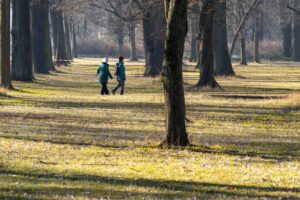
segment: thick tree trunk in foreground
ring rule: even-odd
[[[1,73],[1,84],[4,88],[11,89],[12,89],[11,76],[10,55],[10,0],[2,0],[1,3],[1,49],[0,47],[1,55],[0,57],[1,61],[0,63],[1,67],[0,71]]]
[[[164,13],[163,8],[158,8],[156,9],[150,10],[145,12],[143,20],[143,24],[144,44],[145,52],[146,66],[145,64],[146,69],[145,71],[144,76],[149,77],[154,77],[159,75],[162,69],[164,49],[164,45],[165,23]]]
[[[300,60],[300,15],[298,13],[294,12],[293,13],[293,59],[295,62],[299,62]],[[296,0],[295,2],[294,0],[294,7],[296,10],[300,10],[300,1]]]
[[[59,10],[55,13],[57,13],[57,31],[58,35],[57,44],[56,63],[57,67],[58,66],[64,65],[66,66],[71,63],[70,62],[67,51],[65,35],[64,26],[64,18],[63,14],[61,10]]]
[[[202,52],[202,59],[201,64],[202,62],[202,68],[199,82],[197,83],[197,87],[201,88],[205,88],[205,87],[214,89],[215,88],[221,88],[215,79],[214,66],[213,41],[213,19],[216,6],[216,0],[204,0],[199,23],[199,31],[203,39],[202,40],[203,45]]]
[[[166,129],[167,135],[166,139],[163,143],[163,145],[172,146],[187,146],[189,143],[188,136],[186,131],[185,118],[185,105],[183,81],[182,67],[182,63],[184,47],[185,38],[187,33],[187,0],[165,0],[165,8],[167,23],[167,31],[165,41],[165,45],[164,62],[162,74],[163,81],[164,87],[165,101],[165,110],[167,119],[166,122]]]
[[[214,17],[214,25],[213,29],[214,39],[213,37],[214,43],[214,62],[215,74],[219,76],[235,76],[235,72],[234,72],[228,47],[227,28],[226,20],[227,16],[226,14],[227,10],[226,4],[226,0],[218,0],[218,4]]]
[[[50,70],[54,70],[54,66],[52,56],[52,52],[50,32],[49,17],[49,0],[40,0],[40,2],[34,3],[33,2],[31,11],[32,10],[31,14],[32,14],[31,20],[32,24],[32,43],[34,68],[36,73],[47,74],[48,74]]]
[[[12,59],[12,69],[13,73],[12,74],[13,80],[24,81],[32,81],[34,77],[33,76],[32,54],[31,43],[30,19],[30,0],[13,0],[13,24],[12,35],[13,40]]]

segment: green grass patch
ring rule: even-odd
[[[69,67],[63,67],[47,76],[38,75],[33,83],[14,82],[15,91],[0,91],[0,199],[224,199],[257,199],[300,198],[300,70],[288,63],[284,64],[239,66],[235,66],[238,78],[217,78],[226,91],[197,91],[192,86],[196,84],[199,75],[192,65],[188,65],[184,70],[189,138],[194,146],[184,149],[160,149],[155,147],[164,137],[164,102],[161,82],[159,78],[143,78],[143,62],[127,63],[128,78],[125,96],[110,96],[100,97],[96,74],[98,61],[94,59],[81,59],[76,61]],[[117,82],[110,81],[109,88],[113,87]]]

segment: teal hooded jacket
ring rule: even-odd
[[[116,71],[115,75],[117,76],[117,80],[120,81],[125,81],[126,79],[126,70],[123,62],[119,62],[117,63],[116,64]]]
[[[113,78],[111,74],[109,69],[109,65],[106,63],[102,63],[99,67],[97,73],[99,76],[99,82],[102,83],[106,83],[108,82],[108,78],[112,78],[111,79]]]

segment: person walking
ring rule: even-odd
[[[103,58],[102,64],[99,67],[97,71],[97,75],[99,76],[99,82],[102,86],[101,93],[101,95],[108,95],[110,94],[108,88],[107,89],[108,80],[109,78],[113,79],[112,75],[111,74],[109,69],[108,58]]]
[[[124,63],[124,57],[120,56],[122,57],[119,57],[119,61],[120,62],[116,63],[116,69],[115,74],[117,78],[118,84],[112,91],[115,96],[116,91],[120,88],[121,88],[121,90],[120,94],[123,95],[124,95],[125,89],[126,73],[126,71]]]

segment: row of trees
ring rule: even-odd
[[[162,143],[168,146],[185,146],[189,145],[188,135],[187,134],[185,120],[185,105],[183,83],[182,69],[184,42],[187,31],[187,16],[188,0],[165,0],[165,7],[167,23],[167,31],[165,42],[164,65],[162,74],[164,86],[166,104],[165,105],[167,122],[166,127],[167,136],[165,141]],[[227,44],[221,44],[226,38],[226,34],[223,33],[218,35],[224,28],[220,20],[224,20],[223,16],[226,9],[226,0],[203,0],[199,23],[199,32],[198,39],[202,41],[202,57],[201,61],[202,71],[200,80],[197,86],[201,87],[206,86],[215,87],[219,87],[218,84],[214,78],[214,72],[218,69],[214,67],[218,62],[218,52],[221,48],[224,51],[223,56],[229,54]],[[250,8],[244,16],[240,23],[240,27],[243,27],[247,17],[252,10],[257,8],[259,1],[257,0],[253,0]],[[259,40],[259,31],[255,30],[259,28],[258,17],[256,16],[255,23],[254,40]],[[294,42],[298,36],[296,24],[293,25],[294,32]],[[299,14],[297,7],[298,3],[295,3],[296,8],[293,8],[296,14]],[[242,28],[239,28],[236,34],[241,34]],[[297,18],[294,14],[294,24]],[[257,55],[255,55],[253,59],[257,59]],[[256,46],[254,51],[258,51]],[[294,55],[296,52],[294,47]],[[299,45],[294,43],[294,45]]]
[[[76,36],[70,31],[73,27],[64,16],[61,9],[59,7],[61,1],[37,0],[11,0],[13,1],[3,0],[1,3],[2,8],[1,13],[1,32],[2,36],[1,57],[2,62],[1,67],[1,82],[4,87],[8,88],[12,88],[11,80],[24,81],[32,81],[34,78],[34,73],[47,74],[52,70],[55,70],[55,64],[56,63],[57,66],[69,64],[75,54],[76,57]],[[10,29],[10,11],[12,11],[12,26]],[[12,46],[11,53],[12,63],[10,68],[10,46]],[[49,14],[51,10],[51,15],[52,23],[50,24]],[[53,54],[55,54],[56,60],[54,64],[53,59]],[[10,34],[12,37],[12,45],[10,45]],[[71,44],[71,38],[73,42],[73,47]],[[50,29],[52,31],[52,38]],[[52,30],[50,27],[52,24]]]

